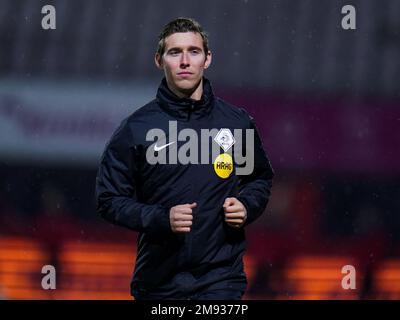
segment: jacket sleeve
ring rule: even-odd
[[[259,217],[264,211],[268,203],[271,193],[272,183],[274,175],[274,171],[267,156],[262,144],[259,133],[253,118],[247,114],[250,120],[250,129],[254,129],[254,169],[250,175],[241,176],[239,188],[238,200],[243,203],[247,211],[247,219],[245,223],[245,226],[251,223]]]
[[[132,134],[126,119],[114,133],[106,146],[101,158],[96,179],[96,208],[98,213],[105,219],[111,223],[125,227],[134,231],[149,233],[172,232],[169,220],[169,209],[157,204],[151,205],[139,202],[136,197],[137,176],[138,166],[136,155],[136,149],[132,141]]]

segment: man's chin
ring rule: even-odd
[[[198,83],[199,85],[200,80],[196,79],[197,80],[189,79],[179,79],[175,84],[177,89],[180,91],[185,92],[192,92],[197,89]]]

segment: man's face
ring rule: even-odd
[[[165,40],[165,49],[163,55],[156,54],[155,60],[158,67],[164,71],[167,82],[173,91],[178,91],[184,93],[189,93],[195,90],[199,84],[202,78],[205,67],[206,68],[211,64],[211,52],[206,53],[204,52],[202,36],[199,33],[189,32],[184,33],[175,33],[169,36]]]

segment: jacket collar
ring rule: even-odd
[[[164,111],[177,119],[189,121],[190,119],[202,117],[210,113],[214,103],[214,96],[212,88],[209,80],[203,77],[203,92],[201,100],[196,100],[189,98],[180,98],[177,96],[169,89],[165,78],[163,78],[157,92],[157,99]]]

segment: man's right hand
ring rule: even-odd
[[[192,209],[196,207],[197,203],[193,202],[195,203],[189,204],[184,204],[175,206],[170,209],[170,220],[171,228],[174,233],[187,233],[191,231],[192,221],[193,220]]]

